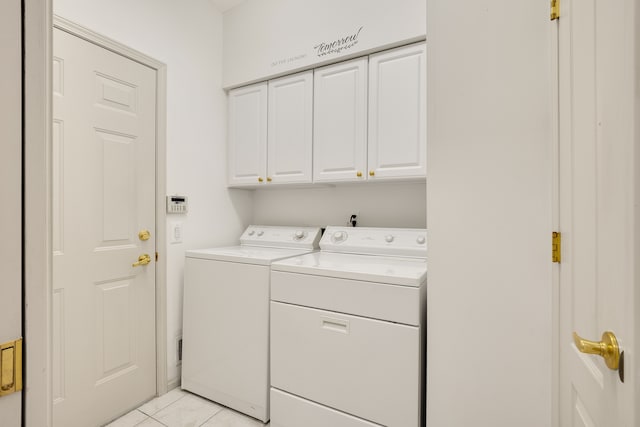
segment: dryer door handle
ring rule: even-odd
[[[341,319],[333,318],[322,316],[321,319],[321,327],[324,329],[336,332],[347,334],[349,333],[349,321],[345,319]]]

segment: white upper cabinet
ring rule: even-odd
[[[228,182],[229,186],[257,185],[265,180],[267,164],[266,160],[267,142],[267,83],[257,84],[229,91],[228,100]]]
[[[366,57],[317,69],[314,73],[314,121],[313,160],[314,182],[351,181],[365,180],[367,172],[367,67],[368,61]]]
[[[412,180],[426,178],[426,43],[418,43],[356,59],[236,89],[229,91],[228,154],[228,184],[232,187],[259,187],[277,184],[302,184],[314,182],[343,182],[403,179]]]
[[[268,86],[268,133],[267,156],[267,181],[275,183],[310,183],[312,178],[313,88],[313,72],[309,71],[269,81]]]
[[[368,168],[369,179],[426,177],[426,44],[420,43],[383,52],[369,56],[369,73]]]

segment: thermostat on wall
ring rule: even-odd
[[[184,214],[188,212],[188,199],[186,196],[172,195],[166,197],[167,205],[166,212],[172,214]]]

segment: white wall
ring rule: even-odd
[[[372,50],[424,39],[426,24],[426,4],[424,0],[334,0],[312,1],[288,0],[247,0],[224,14],[224,87],[232,87],[337,60],[365,54]],[[336,53],[331,49],[318,51],[315,47],[323,43],[327,44],[354,34],[358,36],[345,45],[349,47]]]
[[[167,194],[183,194],[189,196],[190,208],[188,215],[168,215],[168,223],[177,220],[183,222],[183,243],[159,249],[160,256],[167,256],[168,378],[170,385],[179,379],[179,370],[176,365],[175,337],[181,332],[184,253],[186,249],[235,243],[243,228],[252,220],[252,193],[243,191],[227,191],[226,186],[226,104],[225,95],[221,88],[222,38],[222,17],[208,0],[190,0],[186,2],[167,0],[138,0],[134,2],[126,0],[54,0],[54,13],[91,29],[166,63],[168,72],[167,145]]]
[[[224,14],[224,86],[233,86],[304,68],[314,67],[329,61],[334,62],[383,48],[424,38],[426,30],[426,4],[424,0],[376,0],[353,0],[346,2],[339,0],[310,1],[288,0],[247,0]],[[352,213],[359,213],[358,225],[364,226],[425,228],[426,224],[425,182],[420,184],[412,183],[342,185],[294,189],[261,190],[255,191],[254,223],[272,225],[313,225],[320,226],[345,224]],[[356,43],[351,49],[318,57],[313,46],[356,31],[362,27]]]
[[[548,2],[499,0],[462,0],[454,1],[428,1],[427,19],[428,61],[428,183],[427,206],[429,237],[427,381],[427,424],[431,427],[550,427],[552,420],[552,304],[550,248],[551,218],[552,73],[551,58],[551,27]]]
[[[255,196],[255,205],[254,222],[259,224],[280,225],[307,225],[311,226],[346,225],[351,214],[358,214],[358,226],[426,228],[426,184],[422,183],[382,183],[327,186],[309,189],[271,190],[257,190]]]

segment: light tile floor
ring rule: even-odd
[[[270,426],[257,420],[180,389],[176,388],[161,396],[150,401],[109,424],[105,427],[244,427],[257,427]]]

